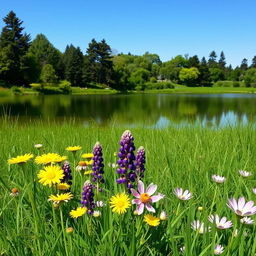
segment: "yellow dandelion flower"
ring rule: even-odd
[[[67,202],[73,198],[73,195],[69,192],[70,193],[66,193],[54,195],[50,195],[48,201],[53,201],[53,204],[57,204],[57,205],[61,203],[62,202]]]
[[[60,156],[59,154],[53,153],[47,153],[49,154],[44,154],[40,156],[38,156],[35,158],[35,162],[38,164],[40,164],[47,165],[61,162],[67,159],[67,157],[65,156]]]
[[[70,187],[70,185],[66,183],[59,183],[57,186],[58,189],[61,190],[68,190]]]
[[[93,173],[93,171],[91,170],[87,170],[89,171],[85,171],[84,174],[85,175],[89,175]]]
[[[82,147],[80,146],[70,146],[66,148],[66,150],[71,152],[75,152],[82,149]]]
[[[144,220],[148,225],[153,226],[158,226],[160,223],[160,218],[154,216],[150,214],[148,214],[144,216]]]
[[[70,216],[73,218],[77,218],[82,216],[87,212],[87,208],[85,207],[79,207],[75,210],[73,210],[70,212]]]
[[[64,176],[63,170],[58,166],[54,165],[50,165],[52,166],[46,166],[42,171],[41,169],[38,175],[37,175],[39,179],[39,182],[46,186],[47,185],[51,186],[50,187],[54,184],[57,184],[61,182],[61,180]]]
[[[89,160],[91,161],[85,161],[86,165],[92,165],[93,164],[93,160]]]
[[[27,162],[29,160],[34,157],[34,155],[29,153],[30,154],[26,154],[24,155],[18,156],[14,158],[9,159],[8,162],[10,164],[23,164]]]
[[[131,205],[130,200],[127,194],[123,193],[120,193],[116,195],[111,197],[110,202],[110,207],[111,207],[113,212],[115,212],[119,214],[122,214],[126,212],[127,210]]]
[[[82,158],[88,159],[93,158],[93,154],[91,153],[84,153],[82,156]]]

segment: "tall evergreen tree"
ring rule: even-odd
[[[198,68],[199,72],[200,72],[198,80],[199,80],[199,85],[202,86],[211,86],[210,75],[209,69],[205,57],[203,57]]]
[[[244,71],[248,69],[248,60],[245,58],[244,58],[241,63],[240,68],[243,72]]]
[[[109,85],[112,83],[113,76],[114,74],[112,58],[111,53],[111,49],[104,39],[100,42],[97,42],[94,38],[89,44],[87,51],[87,54],[85,62],[85,74],[90,76],[86,78],[92,82],[101,83]]]
[[[73,86],[80,86],[81,88],[83,81],[83,54],[78,46],[76,49],[71,43],[70,47],[69,45],[67,46],[63,57],[63,61],[65,69],[65,79],[69,81],[70,81]]]
[[[252,68],[256,68],[256,56],[254,56],[252,60],[251,68],[252,66]]]
[[[217,56],[217,55],[215,51],[212,51],[209,56],[208,65],[210,68],[213,68],[217,66],[217,60],[216,62]]]
[[[224,52],[222,50],[221,52],[219,62],[219,67],[222,69],[224,69],[226,64]]]
[[[23,71],[22,69],[23,65],[22,64],[23,58],[27,51],[29,47],[30,43],[30,35],[23,33],[24,28],[22,26],[22,22],[16,15],[13,11],[10,11],[8,15],[3,19],[5,25],[2,30],[0,37],[0,78],[8,82],[8,83],[12,83],[19,84],[24,83]]]

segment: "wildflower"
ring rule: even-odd
[[[43,147],[43,144],[35,144],[34,147],[39,150],[40,149]]]
[[[53,201],[53,204],[57,204],[58,205],[62,202],[67,202],[73,198],[73,195],[69,192],[70,193],[66,193],[54,195],[50,195],[48,201]]]
[[[103,157],[102,148],[99,142],[97,142],[94,147],[93,152],[93,162],[92,166],[93,174],[92,172],[93,179],[92,177],[93,182],[102,183],[104,183],[104,177],[103,179],[104,170]]]
[[[61,182],[61,180],[64,176],[63,170],[58,166],[50,165],[52,166],[46,166],[42,171],[41,169],[38,175],[37,175],[39,179],[39,182],[46,186],[47,185],[51,186],[50,187],[54,184],[62,183]]]
[[[126,186],[128,190],[129,193],[131,191],[129,190],[133,187],[132,183],[136,180],[137,176],[135,172],[136,167],[134,163],[135,158],[134,153],[135,148],[133,140],[134,140],[133,136],[129,130],[127,130],[122,134],[120,142],[120,150],[118,154],[119,159],[117,162],[119,166],[119,168],[115,171],[121,176],[115,181],[119,184],[126,184]]]
[[[249,217],[245,217],[241,219],[240,218],[240,222],[243,224],[251,225],[254,224],[254,220],[253,220]]]
[[[67,157],[65,156],[60,156],[59,154],[53,153],[47,153],[49,154],[44,154],[40,156],[38,156],[35,158],[35,162],[38,164],[48,165],[51,164],[59,163],[67,159]]]
[[[131,205],[130,200],[127,194],[123,193],[119,193],[119,194],[112,196],[110,200],[110,207],[111,207],[113,212],[116,213],[120,214],[124,214]]]
[[[101,216],[101,212],[97,210],[96,209],[93,213],[93,217],[95,217],[96,218]]]
[[[76,171],[81,171],[88,170],[88,167],[86,161],[79,161],[77,168],[76,166]]]
[[[116,152],[114,152],[113,155],[116,156],[119,154]]]
[[[30,154],[27,154],[15,157],[15,158],[8,159],[8,164],[24,164],[28,161],[34,157],[34,155],[29,153]]]
[[[12,188],[11,191],[10,196],[17,197],[19,194],[19,192],[17,188]]]
[[[254,202],[253,201],[245,202],[245,198],[244,197],[240,197],[237,202],[235,198],[228,199],[228,201],[227,206],[237,215],[242,217],[254,215],[256,212],[256,206],[254,206]]]
[[[191,193],[187,190],[184,191],[184,193],[182,188],[176,188],[174,191],[174,193],[177,197],[178,199],[183,200],[188,200],[192,198],[192,193]]]
[[[85,207],[79,207],[75,210],[71,210],[71,212],[69,213],[72,218],[77,218],[82,216],[87,212],[87,208]]]
[[[95,205],[96,203],[96,207],[102,208],[103,207],[107,205],[102,201],[96,201]]]
[[[237,228],[233,233],[234,237],[237,237],[239,232],[239,231]],[[246,238],[249,234],[247,233],[249,232],[244,231],[243,234]]]
[[[226,180],[227,179],[223,176],[216,175],[212,175],[212,180],[217,183],[224,183]]]
[[[82,149],[82,147],[80,146],[70,146],[65,149],[70,152],[74,152],[74,153]]]
[[[185,246],[184,246],[180,248],[180,251],[183,255],[185,252]]]
[[[95,207],[94,198],[93,187],[90,181],[89,180],[85,182],[83,187],[82,198],[81,203],[83,207],[87,207],[88,211],[86,212],[89,214],[93,214],[93,210]]]
[[[137,198],[132,200],[132,203],[137,205],[138,216],[142,214],[144,210],[144,206],[146,206],[146,209],[151,212],[155,213],[155,209],[149,204],[157,202],[163,198],[164,198],[164,195],[160,194],[152,196],[156,191],[157,189],[157,185],[154,185],[152,182],[147,188],[145,193],[144,188],[144,184],[140,179],[138,182],[138,193],[136,190],[132,189],[131,188],[131,193]]]
[[[209,219],[210,222],[215,224],[217,229],[227,229],[231,227],[233,226],[231,225],[233,225],[231,221],[227,221],[227,218],[226,217],[222,217],[220,220],[220,218],[217,213],[214,217],[214,215],[210,215],[208,219]]]
[[[112,168],[115,168],[119,166],[115,163],[108,163],[108,166]]]
[[[136,210],[134,210],[133,213],[134,215],[138,215],[138,211]]]
[[[167,220],[167,215],[165,211],[162,211],[160,214],[160,220],[164,220],[162,221]]]
[[[198,209],[198,211],[203,211],[203,207],[199,206]]]
[[[143,147],[141,145],[138,150],[135,158],[136,172],[137,175],[142,179],[144,176],[145,168],[144,164],[145,166],[145,151]]]
[[[148,214],[144,216],[144,220],[148,225],[153,226],[158,226],[160,223],[160,218],[154,216],[150,214]]]
[[[91,153],[84,153],[82,156],[82,158],[89,159],[93,158],[93,154]]]
[[[252,190],[255,195],[256,193],[256,188],[253,188]]]
[[[216,245],[214,249],[214,255],[219,255],[223,253],[224,251],[224,247],[221,245]]]
[[[68,161],[65,161],[62,167],[62,168],[64,175],[63,179],[61,180],[62,184],[64,182],[71,186],[72,184],[72,177],[70,165]]]
[[[60,183],[58,184],[57,185],[57,189],[65,191],[65,190],[69,190],[70,189],[70,185],[66,183]]]
[[[69,234],[73,233],[74,232],[74,228],[73,227],[70,227],[66,228],[66,233]]]
[[[210,227],[206,227],[203,222],[201,224],[199,220],[195,220],[195,221],[191,223],[191,228],[196,231],[200,234],[207,233],[205,232],[210,232],[211,228],[210,230]]]
[[[91,170],[87,170],[89,171],[85,171],[84,174],[85,175],[89,175],[93,173],[93,171]]]
[[[244,170],[239,170],[239,174],[244,177],[248,177],[252,175],[252,173]]]

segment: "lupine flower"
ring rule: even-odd
[[[221,245],[216,245],[214,251],[214,255],[221,255],[224,251],[224,247]]]
[[[81,203],[84,208],[85,206],[88,210],[88,214],[93,214],[93,210],[95,207],[94,198],[93,187],[90,181],[86,181],[84,184],[83,188],[82,197]]]
[[[129,193],[133,185],[132,183],[136,181],[137,176],[135,172],[136,167],[135,166],[134,162],[135,158],[134,153],[135,148],[133,140],[135,140],[134,139],[130,131],[126,130],[122,135],[120,142],[120,150],[118,154],[119,159],[117,162],[119,166],[119,168],[115,171],[121,176],[115,181],[119,184],[126,184]]]
[[[137,198],[132,200],[132,203],[137,205],[138,216],[142,214],[144,210],[144,205],[148,211],[151,212],[155,213],[155,209],[149,204],[157,202],[163,198],[164,198],[164,195],[160,194],[152,196],[156,191],[157,189],[157,185],[154,185],[152,182],[147,188],[145,193],[144,187],[144,183],[140,180],[138,182],[138,192],[136,191],[137,190],[131,189],[131,193]]]
[[[144,177],[145,167],[144,168],[145,162],[145,151],[143,147],[142,146],[138,149],[135,159],[136,172],[137,176],[138,176],[142,179]]]
[[[130,200],[127,194],[123,193],[120,193],[116,195],[111,197],[110,202],[110,207],[111,207],[113,212],[115,212],[119,214],[124,214],[131,205]]]
[[[216,175],[212,175],[212,180],[217,183],[224,183],[226,180],[226,178],[222,176]]]
[[[70,193],[64,193],[62,194],[53,195],[49,196],[49,197],[48,201],[53,201],[53,204],[59,205],[62,202],[67,202],[73,198],[73,195]]]
[[[195,221],[191,223],[191,228],[196,231],[200,234],[207,233],[205,232],[210,232],[211,228],[210,227],[206,227],[204,223],[202,221],[201,224],[199,220],[193,220]]]
[[[215,224],[217,229],[227,229],[231,227],[233,226],[231,225],[233,225],[231,221],[227,221],[227,218],[226,217],[222,217],[220,220],[220,218],[217,213],[214,217],[214,215],[210,215],[208,219],[209,219],[210,222]]]
[[[99,142],[97,142],[94,147],[93,152],[93,161],[92,168],[93,172],[92,174],[93,178],[93,182],[102,183],[104,183],[104,177],[103,179],[104,170],[103,157],[102,148]]]
[[[62,183],[66,183],[71,186],[72,184],[72,177],[70,165],[68,161],[65,161],[62,167],[62,168],[64,175],[63,179],[61,181]]]
[[[71,210],[70,215],[72,218],[77,218],[82,216],[87,212],[87,208],[85,207],[79,207],[75,210]]]
[[[150,214],[148,214],[144,216],[144,220],[148,225],[153,226],[158,226],[160,223],[160,218],[154,216]]]
[[[36,144],[33,146],[37,149],[41,149],[43,146],[43,144]]]
[[[243,224],[251,225],[254,224],[254,220],[253,220],[249,217],[245,217],[241,219],[240,218],[240,222]]]
[[[174,191],[174,193],[177,197],[178,199],[183,200],[188,200],[192,198],[192,193],[191,193],[187,190],[184,191],[184,193],[182,188],[176,188]]]
[[[46,186],[47,185],[51,187],[52,185],[60,183],[64,176],[63,170],[57,165],[51,165],[49,166],[45,166],[43,170],[40,170],[39,174],[37,175],[39,179],[39,182]]]
[[[254,206],[254,202],[252,201],[246,202],[244,197],[240,197],[237,202],[235,198],[228,199],[228,201],[227,206],[237,215],[242,217],[254,215],[256,212],[256,206]]]
[[[34,155],[29,153],[30,154],[27,154],[19,156],[9,159],[8,160],[8,164],[24,164],[28,161],[34,157]]]
[[[75,153],[76,152],[79,150],[83,149],[82,148],[81,146],[70,146],[66,148],[67,151]]]
[[[256,193],[256,188],[253,188],[252,190],[255,195]]]
[[[162,211],[160,214],[160,220],[167,220],[167,215],[165,211]]]
[[[239,170],[239,174],[244,177],[248,177],[252,175],[252,173],[244,170]]]

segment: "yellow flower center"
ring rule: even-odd
[[[51,172],[47,174],[47,179],[54,179],[56,177],[56,173],[55,172]]]
[[[150,196],[146,193],[144,193],[140,195],[140,201],[145,204],[145,203],[149,203],[151,200]]]
[[[117,202],[116,205],[117,208],[121,208],[125,206],[125,201],[121,200]]]

